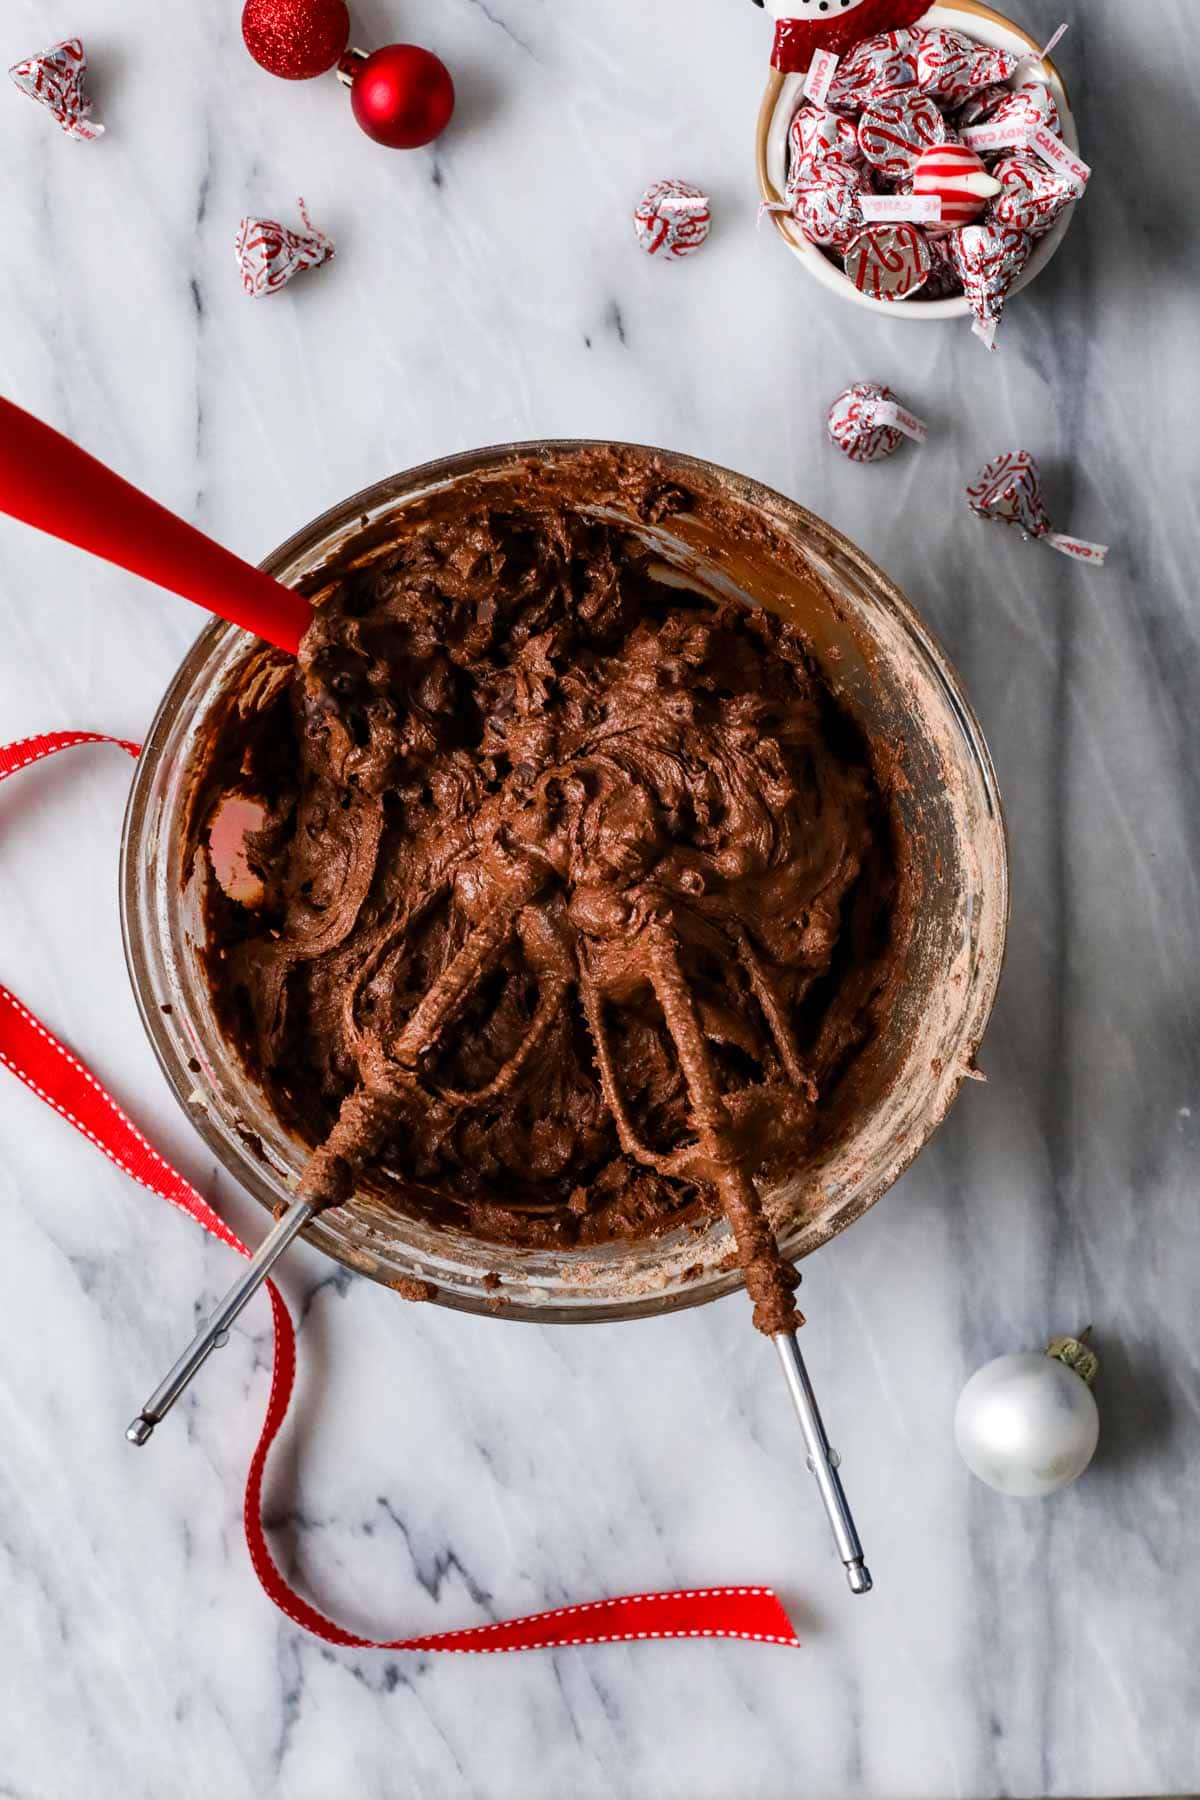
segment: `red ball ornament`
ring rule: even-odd
[[[449,121],[456,103],[453,81],[445,64],[429,50],[410,44],[392,44],[364,57],[361,52],[352,52],[343,61],[338,72],[351,83],[351,105],[357,123],[369,137],[388,147],[409,149],[428,144],[442,132]]]
[[[283,79],[298,80],[314,78],[335,67],[346,48],[350,33],[350,17],[346,0],[246,0],[242,16],[243,38],[253,59],[268,72]]]

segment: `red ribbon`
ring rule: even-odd
[[[734,1638],[795,1647],[800,1643],[777,1595],[768,1588],[733,1586],[625,1596],[561,1608],[513,1620],[430,1635],[381,1641],[353,1635],[322,1615],[288,1584],[270,1554],[262,1523],[261,1493],[267,1457],[288,1412],[297,1367],[294,1328],[277,1286],[267,1282],[275,1333],[272,1383],[264,1423],[248,1472],[244,1503],[244,1528],[253,1568],[268,1597],[291,1620],[324,1641],[344,1648],[489,1653],[619,1641],[673,1638]],[[8,989],[0,985],[0,1061],[134,1180],[175,1205],[230,1248],[249,1258],[251,1253],[201,1195],[149,1144],[97,1079]],[[0,745],[0,781],[58,751],[83,744],[114,743],[136,759],[139,744],[89,732],[59,732]]]

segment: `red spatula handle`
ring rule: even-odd
[[[312,614],[306,599],[228,551],[121,478],[61,434],[0,397],[0,510],[161,586],[295,654]]]

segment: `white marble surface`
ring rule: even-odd
[[[1196,1338],[1197,942],[1195,197],[1177,162],[1200,70],[1190,8],[1088,0],[1061,54],[1096,179],[1055,267],[1014,306],[992,361],[964,328],[885,324],[824,297],[754,218],[751,142],[769,26],[744,0],[360,0],[358,41],[426,40],[448,57],[461,87],[460,116],[437,150],[397,157],[359,136],[333,83],[283,87],[242,55],[235,0],[6,0],[0,64],[75,30],[86,37],[105,140],[76,148],[5,84],[0,94],[0,386],[243,553],[257,557],[328,503],[387,472],[463,446],[540,434],[613,435],[696,451],[766,479],[842,525],[910,591],[958,660],[992,743],[1012,822],[1016,891],[1010,962],[984,1068],[902,1187],[806,1268],[807,1344],[879,1584],[866,1602],[844,1592],[769,1349],[751,1333],[741,1297],[671,1321],[566,1332],[418,1310],[301,1252],[285,1279],[301,1327],[302,1403],[272,1485],[279,1548],[313,1596],[355,1628],[432,1629],[637,1587],[758,1578],[781,1588],[807,1639],[799,1656],[742,1645],[640,1645],[485,1661],[328,1652],[274,1613],[254,1583],[239,1535],[242,1478],[265,1398],[265,1301],[144,1454],[125,1446],[122,1427],[230,1273],[229,1256],[112,1169],[11,1079],[0,1080],[0,1792],[17,1800],[666,1797],[1100,1795],[1185,1792],[1200,1786],[1200,1585],[1194,1527],[1200,1375]],[[166,1093],[135,1019],[118,945],[115,862],[128,765],[107,752],[75,753],[0,792],[0,974],[98,1065],[133,1112],[235,1221],[261,1229],[252,1206],[215,1175]],[[61,725],[139,734],[198,623],[189,610],[0,519],[0,732],[6,738]],[[1080,1485],[1045,1504],[1001,1500],[957,1463],[949,1427],[959,1385],[981,1360],[1093,1319],[1103,1356],[1101,1453]],[[988,455],[1024,443],[1042,455],[1057,524],[1116,546],[1107,573],[1088,572],[971,519],[959,489]],[[257,305],[238,290],[229,244],[243,210],[290,215],[300,192],[339,247],[332,266]],[[883,376],[931,423],[928,448],[858,471],[822,445],[823,406],[840,385]],[[702,258],[670,270],[637,256],[627,214],[644,182],[675,171],[711,188],[719,224]],[[1048,36],[1059,0],[1024,0],[1023,23]]]

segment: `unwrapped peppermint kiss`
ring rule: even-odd
[[[885,385],[872,382],[861,382],[852,385],[833,401],[827,414],[827,428],[830,439],[850,460],[863,463],[879,461],[893,454],[906,438],[923,443],[928,432],[925,424],[901,405],[893,391]]]
[[[937,196],[941,202],[941,229],[948,229],[968,224],[983,213],[988,201],[1001,193],[1002,183],[988,173],[980,157],[965,145],[948,143],[923,151],[918,158],[913,173],[913,190],[915,194]]]
[[[1026,539],[1034,538],[1079,561],[1103,565],[1109,547],[1066,536],[1053,530],[1045,505],[1038,466],[1029,451],[1004,452],[990,462],[966,490],[968,504],[977,515],[986,520],[1015,526]]]

